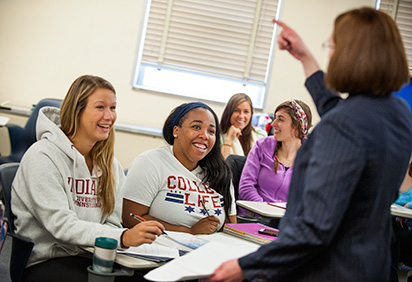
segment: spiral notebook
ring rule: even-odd
[[[262,228],[279,231],[277,229],[269,227],[259,223],[243,223],[233,224],[227,223],[229,224],[225,224],[223,232],[243,239],[248,240],[261,245],[269,243],[276,239],[277,237],[269,235],[262,234],[257,231]]]

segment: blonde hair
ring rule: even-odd
[[[116,94],[114,87],[107,81],[100,77],[88,75],[84,75],[75,80],[70,87],[62,103],[60,112],[61,128],[64,133],[70,138],[76,137],[80,124],[80,117],[88,102],[88,98],[96,89],[101,88],[109,90]],[[113,165],[114,151],[114,129],[112,128],[107,139],[99,141],[95,144],[90,153],[94,165],[98,166],[102,173],[98,180],[99,194],[101,201],[103,214],[108,215],[113,212],[115,204],[115,174]]]

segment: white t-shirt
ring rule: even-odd
[[[151,150],[147,151],[138,156],[132,163],[128,173],[126,182],[124,186],[124,198],[146,206],[150,207],[149,215],[174,225],[184,226],[190,228],[202,218],[208,216],[201,204],[200,199],[204,203],[209,214],[218,217],[220,221],[219,229],[223,226],[225,219],[224,201],[223,196],[218,193],[206,184],[201,182],[202,176],[202,170],[199,166],[195,170],[190,171],[183,166],[176,158],[173,154],[173,146],[164,146]],[[232,201],[229,211],[230,216],[236,214],[236,210],[233,185],[231,183],[230,190]]]

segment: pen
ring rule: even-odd
[[[132,213],[130,213],[130,217],[131,216],[135,219],[141,222],[145,222],[146,220],[142,217],[138,215],[136,215]],[[164,231],[162,229],[162,234],[167,235],[169,235]]]
[[[205,206],[204,202],[200,199],[201,204],[203,208],[207,214],[209,217],[210,215]]]

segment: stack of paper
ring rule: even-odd
[[[206,235],[210,242],[201,247],[185,255],[175,259],[151,271],[144,276],[145,279],[152,281],[164,282],[171,281],[181,281],[185,280],[206,278],[212,275],[216,268],[220,266],[224,262],[228,260],[241,257],[256,251],[259,247],[259,245],[243,240],[240,240],[224,234],[215,233],[211,235]]]

